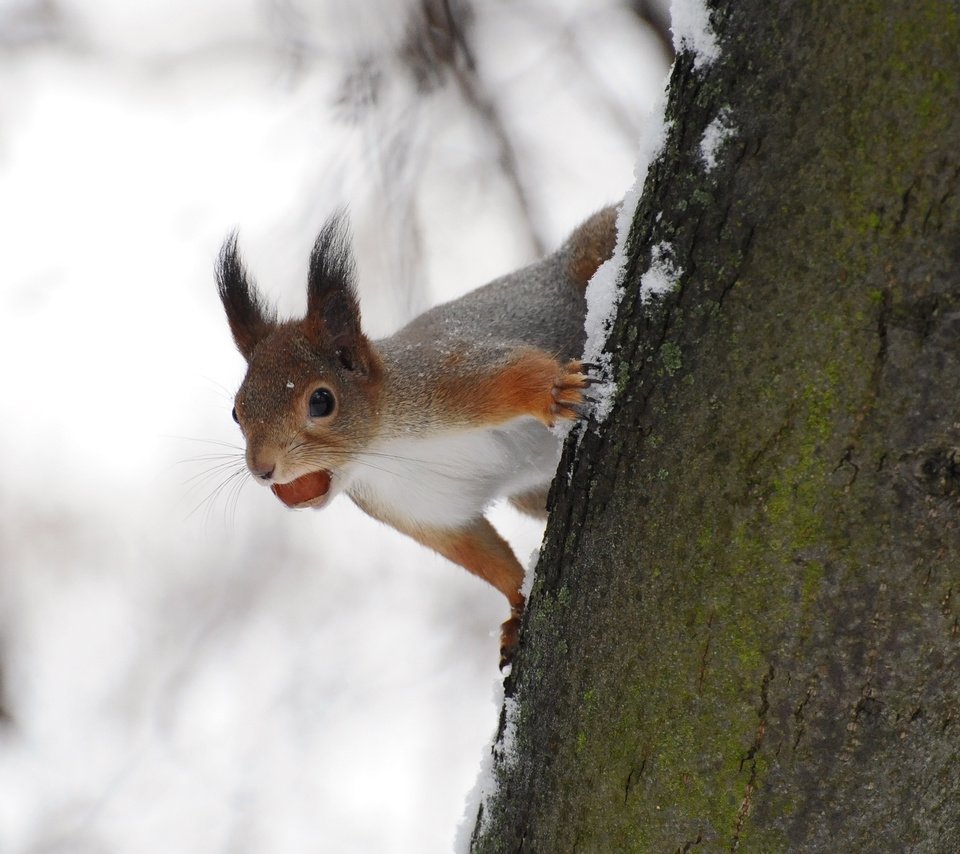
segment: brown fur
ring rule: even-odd
[[[509,502],[518,510],[540,520],[545,520],[547,517],[547,502],[549,489],[544,490],[535,490],[518,495],[509,498]]]
[[[587,284],[601,264],[612,256],[616,240],[616,208],[611,206],[600,211],[581,224],[572,234],[566,243],[571,256],[568,265],[568,271],[571,278],[582,290],[586,289]]]

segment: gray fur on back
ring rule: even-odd
[[[421,315],[393,335],[377,342],[378,349],[389,359],[414,350],[422,353],[425,345],[443,355],[459,350],[466,355],[504,351],[523,345],[537,347],[563,360],[577,358],[582,352],[584,340],[585,298],[567,273],[567,252],[562,249],[553,255],[491,282],[453,301],[437,306]]]

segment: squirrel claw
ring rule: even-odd
[[[602,385],[609,383],[609,378],[606,374],[603,366],[597,363],[585,362],[580,362],[579,367],[583,377],[583,383],[588,386],[593,385]]]
[[[562,402],[557,404],[554,408],[555,413],[565,418],[573,420],[585,420],[590,416],[595,400],[584,396],[582,402]]]
[[[570,420],[582,420],[589,417],[594,401],[583,392],[592,385],[599,384],[602,380],[583,372],[594,366],[574,360],[565,364],[563,373],[556,381],[552,391],[553,403],[550,409],[551,415]]]
[[[501,629],[500,654],[499,667],[501,671],[511,664],[518,645],[522,611],[513,608],[513,616],[502,624]]]
[[[580,372],[584,374],[588,383],[603,383],[608,381],[604,365],[592,362],[578,362]]]

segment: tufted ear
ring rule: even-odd
[[[237,248],[237,235],[234,231],[223,243],[217,264],[216,273],[219,295],[224,307],[232,334],[239,351],[249,361],[256,344],[269,333],[276,321],[276,315],[264,302],[252,283],[248,281],[245,268],[240,259]]]
[[[346,215],[342,211],[333,215],[321,229],[311,253],[308,278],[308,304],[305,327],[318,346],[323,349],[332,348],[342,365],[349,370],[369,371],[369,345],[361,330],[360,309],[355,284],[355,267]]]

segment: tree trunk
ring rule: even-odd
[[[507,698],[503,738],[495,751],[496,791],[483,803],[471,846],[474,852],[879,851],[955,852],[960,850],[960,22],[955,1],[841,3],[726,0],[712,4],[711,19],[721,52],[711,64],[682,51],[673,69],[667,104],[667,143],[650,170],[632,228],[625,290],[610,340],[620,391],[607,422],[568,444],[552,498],[553,510]],[[676,290],[644,303],[638,290],[654,246],[683,270]],[[700,154],[704,131],[720,115],[730,134],[710,170]]]

